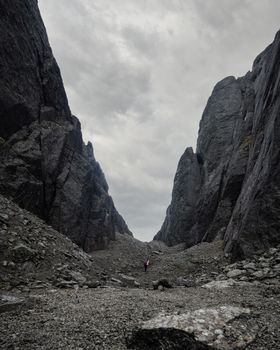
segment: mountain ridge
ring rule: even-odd
[[[252,70],[243,77],[237,78],[230,76],[225,78],[216,84],[204,110],[200,123],[196,153],[192,156],[184,153],[183,158],[194,160],[194,165],[183,167],[180,160],[175,178],[171,204],[162,227],[154,239],[161,240],[170,245],[185,242],[188,247],[203,241],[211,241],[217,238],[224,239],[226,252],[238,257],[253,254],[256,250],[277,244],[279,240],[280,217],[279,186],[277,179],[279,168],[277,161],[279,157],[279,95],[279,79],[280,32],[277,32],[274,41],[254,61]],[[175,181],[181,173],[191,174],[177,182]],[[199,189],[192,183],[201,178]],[[186,187],[190,194],[186,198]]]

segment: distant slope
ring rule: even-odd
[[[103,173],[93,154],[93,149],[90,143],[86,146],[83,142],[79,120],[71,114],[62,81],[59,68],[53,56],[39,11],[37,1],[33,0],[16,0],[10,1],[0,0],[0,52],[0,178],[0,193],[10,197],[22,206],[37,215],[83,248],[88,251],[107,247],[110,240],[115,239],[115,232],[131,234],[126,224],[115,208],[112,198],[108,194],[108,186]]]
[[[180,160],[175,178],[171,204],[168,209],[166,217],[161,229],[155,237],[156,240],[161,240],[171,245],[183,242],[190,246],[202,241],[211,241],[217,238],[224,239],[225,250],[239,257],[250,254],[257,250],[280,242],[280,71],[280,32],[278,32],[273,43],[264,50],[255,60],[252,71],[241,78],[227,77],[216,85],[204,111],[200,125],[196,154],[188,148]]]

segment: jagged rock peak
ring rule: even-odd
[[[174,185],[172,193],[172,201],[166,212],[166,217],[161,229],[155,237],[156,240],[161,240],[165,242],[169,245],[177,244],[185,241],[185,232],[191,228],[194,224],[193,217],[194,219],[194,213],[196,202],[200,187],[200,173],[199,160],[196,154],[195,155],[192,148],[187,148],[181,158],[179,162],[174,181]],[[172,232],[172,235],[167,233]]]
[[[219,82],[215,87],[204,111],[200,124],[196,154],[197,163],[191,165],[194,169],[190,170],[188,163],[181,171],[182,177],[175,176],[174,186],[171,204],[168,209],[165,221],[160,231],[154,238],[164,241],[170,245],[185,242],[189,246],[204,240],[211,241],[217,238],[224,239],[226,253],[231,253],[233,257],[240,258],[244,255],[249,255],[258,249],[277,244],[280,240],[280,198],[279,194],[280,118],[280,64],[280,32],[278,32],[273,43],[266,48],[255,60],[251,71],[241,78],[228,77]],[[189,173],[199,174],[198,188],[194,185]],[[190,191],[193,199],[191,209],[182,199],[190,196]]]
[[[87,251],[106,247],[109,241],[115,238],[115,232],[132,234],[115,208],[112,198],[108,194],[108,187],[104,174],[94,157],[92,144],[85,145],[82,138],[80,122],[70,111],[59,68],[52,53],[36,0],[14,0],[10,2],[0,0],[0,28],[1,32],[0,47],[1,52],[0,63],[1,82],[0,87],[0,193],[11,198],[25,208],[42,218],[57,230],[68,236]]]

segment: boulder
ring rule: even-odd
[[[232,286],[239,285],[237,284],[239,283],[232,279],[229,279],[225,280],[218,280],[209,282],[206,284],[202,285],[203,288],[211,289],[215,289],[219,290],[232,287]]]
[[[153,288],[155,290],[159,289],[159,287],[162,287],[162,289],[167,288],[173,288],[172,284],[170,283],[168,279],[164,278],[163,279],[157,280],[152,282]]]
[[[133,334],[128,343],[130,349],[225,349],[231,349],[244,348],[253,341],[256,335],[257,329],[250,328],[243,324],[241,328],[243,333],[239,334],[240,331],[238,322],[232,323],[243,315],[248,317],[250,314],[250,310],[246,308],[241,308],[229,305],[225,305],[214,308],[200,309],[180,314],[161,314],[152,319],[145,322]],[[235,329],[239,336],[231,337]],[[240,338],[244,339],[242,345],[240,343]]]

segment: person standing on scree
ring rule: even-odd
[[[149,265],[149,260],[147,260],[149,259],[145,260],[144,265],[144,271],[146,272]]]

